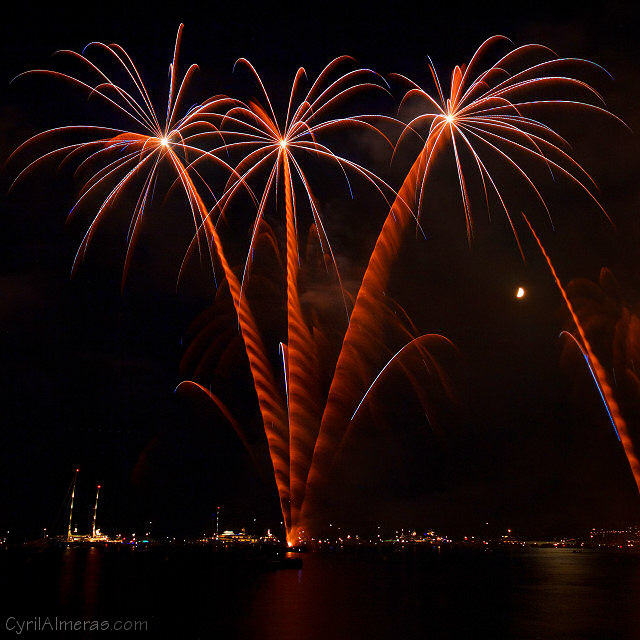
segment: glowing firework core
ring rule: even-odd
[[[288,143],[286,139],[287,138],[281,138],[279,143],[280,147],[282,150],[286,150]]]
[[[519,300],[525,296],[525,290],[521,287],[520,287],[517,289],[516,296]]]
[[[160,139],[160,142],[163,147],[168,147],[169,143],[169,142],[167,137],[164,137]]]
[[[448,114],[445,116],[445,120],[450,124],[453,123],[454,119],[454,117],[452,114]]]

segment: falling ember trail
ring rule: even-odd
[[[599,381],[592,367],[588,356],[580,343],[573,334],[567,331],[562,331],[560,335],[565,335],[573,341],[585,359],[589,370],[604,404],[619,442],[621,440],[615,422],[607,404]]]
[[[286,439],[286,419],[277,398],[276,386],[266,356],[266,351],[253,317],[247,305],[241,305],[241,285],[230,266],[225,255],[221,240],[202,200],[187,170],[176,155],[172,152],[171,159],[190,199],[195,202],[207,236],[208,244],[212,245],[223,269],[238,319],[238,323],[248,359],[262,416],[276,483],[278,490],[286,531],[290,530],[289,488],[289,478]]]
[[[626,423],[622,416],[618,405],[615,399],[604,368],[593,351],[577,315],[544,247],[526,216],[522,214],[543,255],[579,333],[592,372],[597,379],[605,405],[617,431],[639,492],[640,494],[640,462],[635,453],[632,441],[629,435]]]

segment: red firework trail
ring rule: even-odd
[[[581,346],[586,354],[589,366],[596,380],[606,408],[613,422],[622,445],[639,492],[640,492],[640,462],[637,457],[634,448],[626,423],[621,413],[608,380],[606,371],[593,351],[581,323],[549,257],[538,236],[527,218],[522,214],[545,259],[579,334],[581,341]]]
[[[511,169],[533,192],[548,213],[548,208],[533,179],[517,159],[521,157],[538,162],[545,170],[557,173],[581,188],[604,211],[591,190],[593,181],[568,152],[569,145],[555,130],[541,120],[526,114],[537,109],[561,105],[612,115],[600,105],[602,98],[588,83],[570,75],[570,70],[584,67],[601,69],[598,65],[581,59],[556,57],[548,48],[538,45],[526,45],[514,48],[488,68],[481,68],[482,59],[494,45],[509,40],[495,35],[480,46],[467,66],[455,67],[452,73],[449,97],[445,96],[435,68],[429,65],[438,92],[435,98],[412,81],[399,75],[411,86],[404,100],[416,98],[426,101],[430,109],[409,122],[400,140],[425,122],[430,122],[427,139],[401,186],[377,240],[362,281],[344,338],[316,441],[307,483],[307,490],[323,485],[322,471],[329,466],[346,432],[355,408],[354,399],[362,395],[366,387],[360,388],[360,393],[345,392],[352,388],[352,372],[366,359],[372,345],[381,340],[382,330],[376,310],[380,298],[388,286],[391,266],[399,252],[405,231],[414,219],[418,220],[426,197],[430,169],[436,158],[449,147],[454,156],[469,241],[473,235],[473,219],[462,151],[466,150],[473,170],[480,176],[487,208],[490,192],[495,195],[510,224],[519,248],[520,242],[503,190],[497,178],[490,171],[485,158],[489,156]],[[551,88],[582,92],[583,99],[561,98],[549,99],[537,97],[537,92]],[[530,66],[525,64],[532,54],[547,58]],[[302,522],[308,516],[303,511]]]
[[[258,205],[240,291],[240,312],[248,303],[243,294],[244,281],[249,276],[255,246],[270,199],[276,196],[280,183],[284,191],[285,223],[287,342],[281,345],[285,384],[284,404],[288,426],[288,446],[285,452],[270,450],[273,467],[289,480],[289,509],[284,518],[292,524],[288,531],[295,531],[304,496],[305,485],[324,403],[319,377],[320,359],[314,331],[303,314],[299,289],[300,253],[298,235],[302,226],[296,194],[301,193],[311,213],[315,233],[323,255],[328,258],[342,291],[341,278],[322,216],[312,192],[311,181],[305,167],[306,163],[324,161],[336,166],[349,185],[348,173],[353,172],[372,184],[382,195],[393,192],[381,179],[364,167],[334,152],[321,141],[322,134],[347,127],[360,127],[381,134],[370,121],[374,116],[363,114],[331,117],[331,113],[353,94],[372,88],[380,89],[379,76],[369,69],[355,69],[334,77],[338,69],[351,59],[345,56],[334,60],[323,70],[307,92],[301,95],[301,82],[307,75],[301,67],[295,75],[285,117],[280,123],[260,76],[248,60],[240,60],[253,74],[261,91],[264,103],[257,100],[232,105],[218,123],[224,142],[212,153],[243,154],[218,204],[219,213],[224,216],[238,188],[254,183],[257,174],[266,172],[267,178],[261,193],[256,199]]]
[[[77,171],[90,172],[72,213],[93,196],[103,198],[83,239],[74,264],[74,273],[85,255],[97,227],[125,193],[142,185],[132,215],[122,280],[124,284],[146,209],[155,189],[160,166],[170,166],[189,203],[196,230],[192,247],[204,236],[212,262],[220,264],[228,286],[252,374],[287,533],[298,530],[297,521],[323,405],[317,377],[317,331],[309,327],[302,311],[298,289],[299,257],[296,182],[301,187],[313,216],[313,228],[322,250],[341,282],[336,260],[304,168],[305,158],[325,160],[339,168],[349,185],[348,173],[354,172],[368,181],[383,195],[393,190],[370,171],[345,157],[338,156],[319,141],[322,133],[355,125],[370,131],[378,131],[368,120],[384,117],[364,114],[346,117],[327,117],[331,110],[355,93],[377,86],[378,75],[362,68],[335,77],[335,69],[349,59],[343,56],[329,64],[295,107],[294,102],[305,71],[297,72],[284,124],[280,126],[260,78],[251,65],[266,100],[265,108],[257,100],[246,105],[225,96],[215,96],[178,116],[186,88],[196,68],[193,64],[178,84],[177,65],[182,26],[178,32],[170,74],[166,116],[163,122],[154,108],[146,88],[130,56],[117,44],[92,43],[88,48],[103,51],[131,86],[118,84],[83,53],[61,52],[79,63],[92,79],[49,70],[28,71],[64,80],[87,91],[91,98],[103,101],[132,122],[136,130],[78,125],[59,127],[34,136],[14,151],[14,156],[30,146],[61,134],[81,134],[92,139],[57,146],[27,165],[17,179],[49,159],[80,160]],[[270,194],[276,189],[281,178],[284,185],[286,221],[287,344],[283,346],[286,396],[283,400],[262,336],[243,291],[255,244]],[[269,177],[258,202],[258,211],[242,280],[237,277],[229,263],[217,228],[235,194],[243,188],[253,195],[250,185],[258,171],[272,162]],[[201,195],[200,187],[213,196],[198,168],[209,161],[231,175],[221,198],[208,208]],[[196,385],[213,401],[239,434],[242,429],[214,393]],[[219,156],[236,152],[245,154],[235,168]]]
[[[193,216],[197,243],[204,234],[212,263],[219,261],[227,281],[250,363],[270,450],[283,459],[288,456],[286,415],[276,400],[278,393],[262,339],[248,307],[240,307],[241,285],[228,263],[214,220],[196,185],[207,185],[197,171],[197,162],[205,159],[233,175],[233,170],[224,160],[197,146],[221,135],[213,123],[216,110],[228,110],[233,101],[225,96],[215,96],[188,110],[184,116],[178,116],[188,82],[198,67],[191,65],[179,83],[177,72],[178,56],[183,25],[179,26],[171,65],[166,115],[163,121],[155,109],[140,75],[129,55],[117,44],[92,43],[86,48],[97,49],[105,53],[132,86],[127,88],[117,83],[84,54],[68,51],[60,52],[79,62],[84,70],[89,72],[93,80],[84,80],[73,75],[47,70],[28,71],[65,80],[87,91],[90,97],[100,99],[128,118],[139,130],[135,131],[80,125],[59,127],[34,136],[18,148],[13,155],[45,138],[64,133],[99,135],[97,139],[59,146],[31,162],[18,176],[16,180],[47,159],[61,157],[63,162],[84,154],[77,171],[85,168],[91,172],[82,189],[74,210],[86,199],[106,187],[108,193],[101,203],[79,247],[73,270],[77,269],[99,224],[127,189],[140,188],[135,180],[142,176],[142,186],[132,215],[122,281],[124,285],[146,207],[153,193],[160,165],[167,164],[173,169],[187,199]],[[273,468],[287,528],[289,505],[288,474],[278,467]]]

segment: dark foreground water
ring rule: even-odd
[[[0,554],[0,574],[2,582],[1,623],[5,637],[48,637],[55,626],[75,624],[86,629],[52,635],[74,638],[144,637],[182,639],[340,640],[484,638],[499,639],[640,639],[640,555],[634,553],[585,550],[578,554],[565,549],[449,550],[444,552],[303,554],[303,570],[270,570],[259,561],[234,554],[215,553],[202,547],[134,551],[95,548],[33,551],[6,551]],[[115,632],[114,627],[132,630]]]

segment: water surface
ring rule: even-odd
[[[577,554],[568,549],[517,549],[488,551],[460,549],[438,551],[303,553],[303,569],[272,570],[261,560],[242,554],[214,552],[208,548],[186,547],[137,551],[94,548],[32,551],[7,551],[0,554],[1,573],[5,596],[2,602],[2,627],[11,616],[16,638],[15,620],[52,618],[96,621],[145,620],[147,632],[79,631],[65,636],[81,638],[134,637],[189,639],[194,638],[264,640],[367,640],[411,638],[439,639],[466,638],[569,640],[640,640],[640,557],[637,553],[585,550]]]

